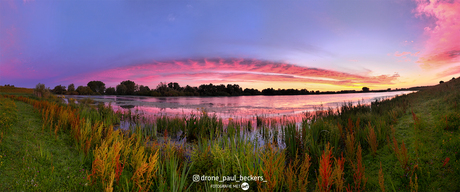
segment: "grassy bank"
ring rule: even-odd
[[[33,93],[33,89],[27,88],[16,87],[10,86],[0,86],[0,94],[3,94],[8,93],[17,95],[20,94],[31,94]]]
[[[205,111],[200,115],[183,118],[173,118],[143,119],[137,115],[116,113],[109,107],[70,103],[65,105],[55,98],[45,100],[8,96],[15,99],[18,110],[29,109],[30,114],[19,114],[13,126],[20,126],[9,130],[2,142],[2,152],[8,153],[11,161],[20,161],[22,156],[13,156],[9,153],[27,154],[37,150],[41,152],[28,163],[39,163],[34,167],[40,167],[57,162],[53,158],[63,158],[74,153],[76,162],[59,161],[73,166],[75,170],[89,170],[83,175],[74,174],[76,182],[65,184],[63,189],[76,190],[89,189],[111,191],[181,191],[216,190],[215,184],[229,184],[240,187],[241,183],[234,180],[246,179],[251,191],[453,191],[459,190],[459,161],[460,135],[458,131],[460,124],[460,80],[456,79],[419,92],[365,105],[354,106],[346,103],[338,109],[331,109],[306,115],[300,127],[290,121],[279,122],[258,118],[256,127],[251,127],[251,123],[231,121],[226,128],[222,124],[222,120],[209,116]],[[113,125],[119,123],[121,118],[138,124],[128,131],[113,130]],[[63,153],[51,152],[57,143],[44,150],[40,147],[44,141],[62,142],[66,148],[58,149]],[[178,144],[170,141],[169,136],[176,137],[180,134],[187,139],[187,143]],[[36,140],[38,143],[26,145],[39,133],[50,138]],[[261,136],[250,140],[243,133],[258,132]],[[24,145],[20,148],[13,148],[14,144],[7,145],[8,138]],[[13,134],[20,127],[26,127],[29,133]],[[42,170],[50,177],[55,174],[55,170]],[[194,182],[196,175],[200,176],[198,182]],[[35,108],[35,114],[31,112],[31,105]],[[1,169],[12,166],[4,164]],[[14,138],[25,136],[23,140]],[[221,189],[240,191],[241,189]],[[61,171],[60,175],[70,174]],[[89,183],[84,187],[79,184]]]
[[[11,117],[15,119],[8,127],[2,126],[3,139],[0,144],[0,190],[5,191],[92,191],[87,188],[88,182],[86,178],[86,172],[87,168],[82,163],[80,155],[72,146],[68,135],[62,134],[56,139],[52,134],[41,129],[42,125],[40,114],[36,113],[31,105],[18,101],[14,102],[10,99],[0,98],[0,103],[12,105],[16,110],[7,111],[2,117]]]

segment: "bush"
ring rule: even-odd
[[[39,83],[36,86],[35,90],[34,88],[34,95],[38,96],[36,97],[41,97],[48,98],[50,96],[50,92],[49,88],[46,88],[44,84]]]
[[[76,90],[77,93],[78,91],[79,95],[92,95],[93,93],[93,92],[89,87],[85,86],[79,86]]]

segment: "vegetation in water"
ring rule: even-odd
[[[460,122],[460,107],[458,103],[460,96],[460,80],[454,79],[448,82],[412,94],[399,96],[390,100],[376,101],[369,105],[345,103],[338,109],[321,110],[306,114],[301,124],[257,117],[255,128],[250,122],[231,119],[224,125],[223,120],[202,111],[198,114],[182,117],[156,117],[152,119],[128,112],[115,111],[109,106],[92,104],[88,101],[63,103],[61,98],[52,95],[47,98],[40,98],[30,95],[3,95],[0,100],[1,116],[0,170],[7,176],[1,176],[0,189],[12,191],[24,190],[111,191],[165,191],[242,190],[238,189],[215,189],[216,184],[241,185],[237,180],[246,180],[252,191],[438,191],[459,191],[458,178],[460,174],[459,154],[460,136],[458,129]],[[130,122],[129,130],[113,128],[124,122]]]

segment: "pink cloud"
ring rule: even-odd
[[[448,68],[448,69],[436,74],[437,79],[438,78],[449,77],[454,77],[454,75],[459,74],[460,74],[460,66],[456,66],[452,67]]]
[[[394,56],[397,56],[398,57],[406,55],[411,54],[410,52],[406,52],[398,53],[398,52],[397,50],[394,54]]]
[[[195,59],[164,61],[157,61],[150,63],[126,66],[112,69],[75,76],[60,80],[64,81],[85,84],[92,80],[100,80],[109,85],[115,85],[124,80],[134,80],[136,83],[151,86],[164,81],[175,81],[193,85],[206,83],[227,82],[259,81],[268,82],[294,82],[317,83],[336,85],[347,85],[351,86],[359,84],[394,84],[394,82],[399,76],[398,74],[390,75],[371,76],[346,73],[338,71],[300,66],[291,64],[274,62],[252,59],[230,59],[212,58],[210,59]]]
[[[428,39],[425,43],[425,49],[417,62],[420,63],[421,68],[429,69],[441,66],[454,64],[460,61],[460,20],[460,1],[444,0],[433,0],[429,1],[425,0],[415,0],[417,4],[417,8],[414,11],[417,17],[424,18],[423,17],[434,18],[435,22],[424,28],[425,33],[428,37]]]
[[[405,52],[399,53],[397,50],[394,54],[394,56],[395,56],[399,57],[408,55],[413,56],[419,56],[417,55],[421,52],[410,53],[412,52]]]
[[[0,64],[0,77],[6,78],[9,79],[42,79],[51,77],[55,77],[56,75],[44,69],[35,69],[32,67],[28,66],[26,61],[25,60],[13,57],[9,59],[5,59],[3,63]]]
[[[13,25],[11,25],[11,26],[5,29],[5,34],[8,34],[3,38],[1,39],[0,44],[0,49],[3,56],[5,53],[10,54],[11,54],[11,51],[20,49],[19,48],[19,46],[17,42],[17,28]]]

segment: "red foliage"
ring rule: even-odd
[[[321,157],[320,162],[319,172],[320,176],[318,179],[318,186],[320,189],[320,191],[324,191],[329,192],[331,189],[331,187],[333,180],[331,176],[332,176],[332,163],[331,159],[332,155],[331,154],[331,150],[328,145],[323,153]]]
[[[442,167],[445,167],[448,163],[450,160],[450,158],[448,157],[442,162],[444,162]]]

